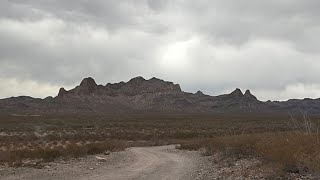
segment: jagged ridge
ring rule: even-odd
[[[79,86],[69,91],[65,91],[64,88],[60,89],[59,93],[57,97],[63,97],[70,96],[68,97],[79,96],[84,96],[92,94],[107,95],[116,95],[114,94],[122,95],[120,94],[131,96],[147,93],[174,93],[181,92],[181,88],[178,84],[174,84],[171,82],[167,82],[156,78],[152,78],[146,81],[143,77],[137,77],[132,79],[126,83],[122,82],[113,84],[109,83],[105,86],[101,85],[97,85],[94,79],[90,77],[87,78],[83,79]]]
[[[284,102],[261,102],[247,89],[243,95],[241,90],[237,89],[229,94],[214,96],[205,95],[200,90],[196,94],[181,91],[180,85],[170,82],[155,78],[147,80],[142,77],[136,77],[127,82],[114,83],[114,84],[109,83],[105,85],[98,85],[93,78],[89,77],[82,80],[79,86],[67,91],[63,88],[60,89],[58,94],[55,98],[49,97],[42,99],[37,99],[29,97],[23,97],[11,98],[0,100],[0,113],[92,113],[109,113],[135,111],[162,111],[195,112],[276,112],[281,112],[294,111],[299,108],[304,109],[311,109],[310,113],[315,114],[320,114],[320,99],[291,100]]]

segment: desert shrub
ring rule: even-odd
[[[9,159],[10,153],[7,151],[2,151],[4,150],[0,151],[0,162],[5,162],[9,161]]]
[[[269,137],[261,138],[261,141],[256,145],[256,149],[259,155],[265,159],[271,161],[278,162],[284,165],[285,168],[290,167],[299,167],[302,169],[309,169],[320,172],[320,164],[319,166],[320,158],[320,145],[317,139],[318,139],[317,134],[306,134],[298,132],[297,133],[293,133],[282,135],[274,135]]]
[[[218,150],[224,154],[226,156],[231,156],[239,158],[253,155],[255,153],[254,151],[254,147],[258,140],[257,136],[251,135],[236,135],[232,136],[229,136],[217,138],[210,144],[211,148],[213,144],[216,148],[216,150]],[[212,148],[209,150],[213,151],[213,149]],[[209,149],[208,147],[205,149]]]
[[[199,140],[195,140],[191,142],[183,142],[180,147],[181,149],[196,150],[204,147],[206,155],[212,155],[218,152],[226,157],[241,158],[253,156],[258,157],[267,162],[280,164],[284,171],[291,172],[304,171],[308,171],[310,170],[320,172],[320,147],[318,134],[307,134],[299,132],[288,132],[284,133],[268,133],[244,135],[224,136],[205,140],[207,141]]]
[[[64,150],[64,155],[67,156],[75,157],[79,157],[83,156],[87,154],[87,151],[85,146],[78,146],[77,144],[74,143],[66,145],[65,149]]]
[[[96,154],[104,152],[106,150],[110,149],[110,148],[109,144],[105,143],[94,143],[86,145],[86,148],[87,154],[93,155],[91,154]]]
[[[45,160],[46,161],[51,161],[63,155],[63,151],[59,149],[42,148],[43,149],[38,150],[37,154],[36,154],[31,158],[35,158],[39,157]]]
[[[121,141],[104,141],[102,142],[97,142],[81,145],[79,145],[73,142],[66,144],[65,147],[53,147],[55,148],[48,147],[44,147],[40,145],[36,145],[31,148],[33,149],[16,149],[9,151],[4,151],[0,152],[0,162],[6,162],[10,164],[18,164],[15,162],[20,162],[25,159],[41,159],[47,161],[51,161],[59,157],[78,157],[100,153],[101,153],[107,150],[112,151],[122,150],[127,146]]]
[[[295,131],[304,129],[303,133],[312,131],[313,134],[317,126],[311,126],[310,119],[300,122],[298,118],[291,121],[288,114],[281,115],[273,114],[240,114],[236,113],[224,114],[173,114],[153,113],[147,114],[141,113],[135,114],[103,115],[50,115],[39,117],[26,117],[0,116],[0,142],[3,152],[0,152],[0,162],[16,161],[27,158],[34,159],[46,159],[50,160],[60,156],[67,157],[75,157],[102,152],[105,150],[113,151],[122,149],[128,145],[133,146],[145,146],[182,143],[180,148],[192,150],[205,149],[205,154],[209,155],[220,151],[228,157],[234,156],[239,158],[247,156],[259,156],[263,157],[268,161],[275,161],[288,162],[292,159],[290,153],[284,153],[297,147],[293,143],[303,143],[297,141],[294,137],[290,137],[290,143],[287,143],[287,133],[277,134],[273,132]],[[309,156],[302,153],[306,149],[302,149],[298,153],[294,153],[298,160],[294,160],[292,164],[298,162],[301,164],[315,164],[310,161],[317,160],[317,158],[310,158],[307,160]],[[311,154],[316,155],[314,151],[316,147],[303,145],[300,149],[310,147],[307,152]],[[35,130],[41,134],[47,133],[47,136],[36,136],[34,133]],[[21,142],[28,148],[19,150]],[[308,142],[312,136],[300,136],[309,139],[304,141]],[[66,141],[71,142],[69,146]],[[316,142],[315,138],[312,142]]]
[[[188,131],[176,131],[178,132],[174,132],[172,135],[173,138],[180,139],[188,139],[197,138],[202,135],[198,132]]]

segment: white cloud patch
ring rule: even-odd
[[[42,83],[40,84],[34,81],[29,80],[25,81],[21,81],[16,79],[6,79],[0,78],[1,90],[1,98],[5,98],[10,97],[14,94],[16,96],[21,96],[32,95],[36,94],[40,97],[44,97],[51,96],[55,97],[57,95],[57,91],[56,91],[59,87],[58,85],[54,85],[46,83]]]

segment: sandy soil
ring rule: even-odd
[[[66,161],[59,161],[48,164],[43,169],[27,168],[22,168],[2,170],[0,172],[0,179],[12,180],[17,179],[43,179],[47,180],[54,179],[69,179],[86,180],[90,179],[103,180],[114,180],[137,179],[141,180],[145,179],[160,180],[197,179],[200,156],[198,152],[189,152],[176,150],[174,145],[169,146],[147,147],[135,147],[129,148],[125,151],[121,152],[113,153],[107,156],[105,155],[89,156],[85,158]]]

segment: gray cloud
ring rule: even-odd
[[[155,76],[179,83],[185,91],[195,91],[199,89],[210,94],[226,93],[237,87],[250,89],[261,99],[281,99],[311,97],[320,97],[319,62],[320,39],[317,35],[320,31],[320,2],[316,0],[305,1],[297,0],[286,0],[282,1],[270,0],[257,1],[253,0],[235,1],[228,0],[224,1],[212,0],[187,1],[183,0],[172,1],[162,0],[125,0],[121,1],[111,0],[46,0],[5,0],[0,2],[0,97],[14,96],[23,94],[35,96],[55,95],[59,86],[70,88],[78,83],[83,77],[92,76],[100,83],[115,82],[129,79],[135,76],[142,75],[148,78]]]

